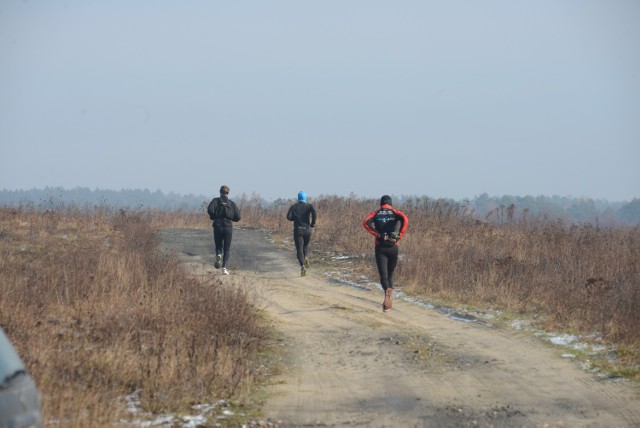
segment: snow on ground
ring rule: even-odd
[[[600,336],[596,334],[578,336],[566,333],[552,332],[546,332],[535,329],[531,321],[524,319],[515,319],[510,324],[511,328],[530,332],[535,336],[551,343],[567,351],[560,355],[564,358],[575,358],[579,356],[571,351],[583,353],[593,356],[604,356],[610,360],[615,360],[615,347],[604,345]],[[434,304],[426,300],[406,295],[400,287],[394,287],[394,296],[398,299],[430,309],[436,310],[457,321],[471,323],[478,323],[488,327],[493,327],[489,321],[495,319],[501,315],[500,311],[492,309],[486,311],[474,310],[469,311],[461,308],[452,308]],[[378,282],[374,282],[363,276],[355,278],[350,268],[344,267],[325,272],[330,282],[335,284],[382,293],[382,288]],[[584,370],[595,372],[600,372],[588,360],[581,365]],[[349,256],[338,254],[330,258],[335,261],[344,261],[349,264]],[[611,377],[607,374],[600,373],[601,377]]]

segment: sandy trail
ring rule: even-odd
[[[640,427],[640,391],[638,386],[625,381],[602,380],[579,368],[575,362],[561,358],[558,350],[524,333],[457,321],[437,311],[396,298],[393,310],[385,314],[381,312],[382,291],[335,284],[311,267],[309,275],[301,278],[294,254],[276,248],[262,231],[235,229],[230,266],[231,274],[223,280],[256,290],[257,301],[270,315],[283,335],[289,366],[271,385],[263,410],[266,419],[281,421],[283,426],[468,427]],[[199,275],[218,274],[213,267],[211,230],[177,229],[163,232],[164,247],[178,253]]]

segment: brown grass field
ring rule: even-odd
[[[182,227],[202,221],[197,217],[159,213],[111,213],[101,210],[60,210],[47,213],[1,208],[0,216],[0,323],[27,365],[40,390],[46,424],[70,427],[106,426],[133,417],[125,409],[124,397],[138,390],[143,409],[154,413],[187,411],[192,403],[210,403],[212,397],[242,397],[249,391],[256,376],[258,355],[271,335],[248,297],[237,289],[226,289],[214,279],[200,284],[181,268],[177,260],[157,254],[156,230],[159,226]]]
[[[212,397],[244,401],[261,379],[261,353],[270,346],[273,334],[252,303],[251,297],[212,278],[203,282],[189,275],[174,258],[157,253],[157,231],[162,228],[183,227],[210,228],[207,213],[117,212],[102,208],[84,209],[59,208],[45,213],[23,208],[0,208],[0,324],[23,358],[40,389],[46,424],[76,427],[109,425],[132,417],[125,409],[124,397],[139,390],[142,408],[153,413],[187,411],[192,404],[211,402]],[[616,345],[620,373],[635,379],[640,375],[640,227],[608,229],[588,225],[574,226],[547,219],[520,219],[512,212],[499,224],[475,220],[462,206],[422,197],[395,205],[409,216],[409,228],[400,248],[402,256],[396,282],[405,292],[434,300],[478,308],[492,308],[532,319],[539,328],[594,336],[606,343]],[[353,269],[376,280],[372,238],[361,225],[367,213],[377,208],[378,201],[353,197],[321,196],[313,201],[319,217],[312,243],[313,257],[326,253],[348,253],[355,262]],[[284,217],[291,201],[281,201],[265,208],[256,197],[237,198],[242,214],[241,226],[266,229],[283,238],[289,236],[292,226]]]

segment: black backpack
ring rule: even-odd
[[[214,211],[214,219],[227,219],[232,220],[234,217],[234,209],[230,201],[224,202],[220,198],[216,207]]]
[[[401,225],[398,217],[393,210],[387,209],[380,209],[376,214],[374,220],[375,229],[383,238],[379,239],[379,244],[383,247],[391,247],[395,246],[395,243],[384,239],[385,236],[394,236],[399,230]]]

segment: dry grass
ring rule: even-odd
[[[132,416],[125,411],[123,396],[139,390],[144,409],[154,412],[185,412],[192,403],[205,403],[221,398],[242,397],[256,378],[256,357],[270,334],[262,324],[248,296],[238,289],[226,289],[218,282],[200,283],[180,267],[177,259],[158,255],[155,229],[150,225],[191,226],[204,223],[197,217],[161,214],[71,210],[41,213],[20,209],[0,209],[0,323],[27,364],[41,392],[46,423],[74,427],[109,425]]]
[[[640,227],[601,228],[590,225],[572,226],[552,220],[540,219],[514,220],[513,211],[499,225],[473,219],[470,212],[458,204],[426,198],[417,198],[395,205],[409,216],[409,229],[400,246],[404,259],[399,265],[397,282],[406,292],[462,304],[496,308],[533,317],[544,327],[588,334],[598,332],[606,341],[628,348],[638,361],[640,353]],[[317,210],[319,218],[311,249],[317,254],[327,251],[349,253],[357,259],[354,269],[365,269],[373,280],[377,280],[373,252],[373,238],[361,227],[364,216],[378,207],[378,200],[369,200],[353,197],[322,196],[312,201]],[[251,200],[244,200],[242,206],[244,223],[271,230],[282,236],[289,236],[292,226],[284,217],[287,207],[295,201],[284,201],[279,205],[268,209]]]
[[[256,356],[266,345],[272,332],[263,326],[247,294],[212,281],[203,284],[183,270],[175,258],[158,255],[155,231],[162,227],[211,227],[205,213],[146,212],[134,214],[121,211],[57,209],[43,214],[26,209],[0,208],[0,323],[24,359],[41,390],[46,423],[74,427],[111,425],[132,416],[126,412],[122,397],[139,390],[143,407],[154,412],[184,412],[194,403],[206,403],[218,398],[244,398],[258,377]],[[499,225],[474,220],[464,208],[447,202],[422,198],[395,205],[410,216],[409,230],[401,245],[402,260],[396,281],[406,292],[463,304],[507,310],[536,319],[544,327],[589,334],[595,332],[619,347],[619,357],[636,369],[627,375],[637,376],[640,350],[640,227],[608,229],[589,226],[569,226],[543,219],[512,220]],[[376,280],[372,238],[361,225],[365,215],[377,207],[378,200],[329,196],[313,199],[319,217],[312,245],[313,253],[349,253],[356,262],[353,266]],[[271,230],[276,235],[290,239],[292,225],[284,216],[292,200],[264,206],[257,197],[241,197],[242,225]]]

